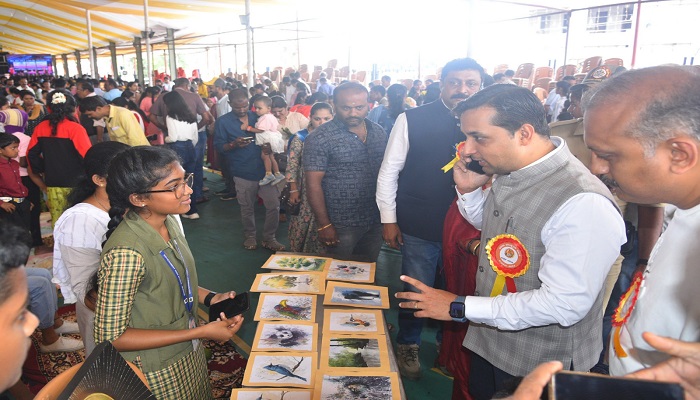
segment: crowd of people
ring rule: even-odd
[[[156,398],[210,398],[202,339],[227,340],[241,328],[242,317],[226,318],[198,327],[196,313],[199,303],[207,306],[235,296],[235,292],[214,293],[198,285],[196,266],[179,218],[200,219],[197,205],[209,200],[202,173],[205,159],[221,170],[226,189],[216,193],[222,201],[238,199],[245,251],[258,248],[255,205],[260,198],[265,209],[261,246],[272,251],[287,250],[278,240],[280,218],[289,218],[290,251],[376,260],[383,245],[402,253],[400,307],[396,349],[399,371],[405,379],[421,379],[421,334],[425,317],[446,322],[438,334],[441,369],[454,376],[453,399],[539,398],[550,377],[560,369],[679,382],[689,398],[700,398],[700,308],[694,301],[693,241],[700,228],[697,182],[700,174],[700,69],[670,65],[622,72],[599,66],[580,85],[565,76],[546,98],[513,84],[508,75],[489,77],[474,59],[451,60],[442,69],[439,83],[415,81],[410,89],[386,76],[369,88],[357,82],[330,83],[325,75],[311,85],[294,72],[278,85],[265,78],[249,89],[228,75],[205,82],[180,78],[143,88],[139,82],[51,79],[28,83],[26,77],[3,78],[0,82],[7,94],[0,99],[0,283],[1,328],[14,348],[3,349],[0,359],[21,366],[25,338],[38,328],[42,333],[41,351],[93,350],[97,342],[109,341],[143,372]],[[43,251],[38,216],[43,206],[50,211],[54,234],[53,275],[23,267],[30,247]],[[58,318],[54,279],[67,303],[76,303],[77,325]],[[9,368],[0,382],[2,391],[18,382],[17,368]],[[507,392],[513,379],[525,376],[519,388]],[[61,335],[79,331],[83,343]]]

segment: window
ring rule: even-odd
[[[632,19],[634,12],[634,4],[628,4],[622,5],[593,8],[588,11],[588,17],[587,30],[590,32],[624,32],[632,28]]]

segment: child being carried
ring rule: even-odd
[[[255,111],[259,118],[254,128],[249,127],[247,131],[255,133],[255,141],[256,145],[270,144],[272,152],[269,154],[261,153],[265,168],[265,177],[259,181],[259,185],[276,184],[285,179],[284,175],[280,173],[279,166],[274,156],[275,152],[279,154],[284,153],[285,142],[281,134],[278,130],[279,122],[271,113],[271,99],[266,96],[260,98],[254,102]]]

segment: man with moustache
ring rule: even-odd
[[[326,253],[340,256],[362,256],[373,262],[377,259],[382,243],[382,228],[375,198],[377,177],[387,142],[387,134],[382,127],[368,120],[368,90],[360,84],[349,82],[339,86],[334,90],[333,99],[336,111],[335,118],[316,129],[304,140],[303,163],[308,199],[316,220],[319,242],[324,245]]]
[[[610,375],[622,375],[666,361],[669,356],[649,345],[641,334],[648,332],[678,340],[700,342],[700,295],[696,287],[700,274],[696,259],[697,238],[700,234],[700,140],[700,73],[696,67],[660,66],[626,72],[602,83],[585,93],[583,101],[585,134],[584,140],[593,153],[591,169],[603,179],[622,200],[639,203],[670,203],[678,208],[670,224],[656,243],[643,273],[636,276],[620,304],[626,312],[616,316],[620,326],[613,327],[610,344]]]
[[[273,251],[282,251],[286,248],[276,240],[276,233],[279,223],[280,191],[276,185],[259,186],[259,181],[265,176],[265,170],[261,156],[261,151],[270,152],[269,144],[263,147],[255,145],[247,128],[254,127],[258,119],[257,115],[248,108],[247,90],[239,88],[229,91],[229,102],[232,111],[217,119],[215,125],[214,144],[219,152],[226,158],[226,165],[233,179],[237,193],[237,197],[241,212],[241,219],[245,238],[242,246],[249,251],[257,249],[255,213],[255,206],[258,197],[262,198],[265,209],[265,217],[262,246]]]
[[[562,138],[550,137],[544,110],[538,98],[527,89],[511,85],[492,85],[459,104],[455,110],[467,139],[454,170],[460,212],[475,227],[481,230],[482,243],[479,248],[479,264],[474,295],[463,297],[429,287],[408,276],[402,276],[402,280],[415,286],[419,292],[397,293],[402,308],[415,309],[415,316],[471,323],[463,345],[471,351],[469,385],[470,394],[477,400],[488,399],[512,376],[525,375],[542,362],[558,359],[568,370],[587,371],[597,362],[602,343],[600,332],[604,281],[625,237],[624,224],[608,188],[573,156]],[[467,162],[477,160],[486,174],[479,174],[466,168]],[[492,180],[492,187],[483,190],[483,185]]]
[[[456,144],[464,140],[464,136],[460,131],[457,118],[450,112],[458,103],[477,92],[481,87],[484,70],[474,59],[464,58],[448,62],[442,70],[440,99],[399,115],[392,130],[378,177],[376,199],[380,211],[383,228],[383,238],[387,245],[402,252],[402,274],[414,277],[432,287],[441,261],[443,224],[450,205],[455,198],[453,177],[440,169],[454,157]],[[422,376],[418,356],[423,320],[415,318],[412,313],[402,312],[399,316],[399,329],[397,337],[397,349],[399,370],[404,377],[417,380]],[[405,290],[413,290],[410,285],[406,285]]]
[[[619,343],[624,355],[611,349],[611,374],[620,375],[632,372],[628,377],[678,383],[685,389],[685,399],[700,399],[700,347],[698,331],[700,307],[696,286],[700,273],[696,260],[696,239],[700,231],[700,165],[700,98],[696,95],[700,90],[700,71],[695,67],[660,66],[625,72],[588,91],[583,98],[585,134],[585,142],[593,153],[591,168],[609,183],[619,197],[631,202],[647,203],[666,202],[679,207],[668,227],[657,243],[645,271],[633,284],[632,296],[623,308],[629,313],[620,326]],[[558,362],[548,362],[541,365],[525,378],[513,397],[522,400],[538,400],[552,376],[564,367]]]

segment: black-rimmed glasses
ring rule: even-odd
[[[176,199],[180,199],[185,193],[185,186],[192,188],[193,182],[194,177],[192,172],[185,177],[184,181],[168,189],[145,191],[137,194],[158,193],[163,193],[170,192],[174,193]]]

